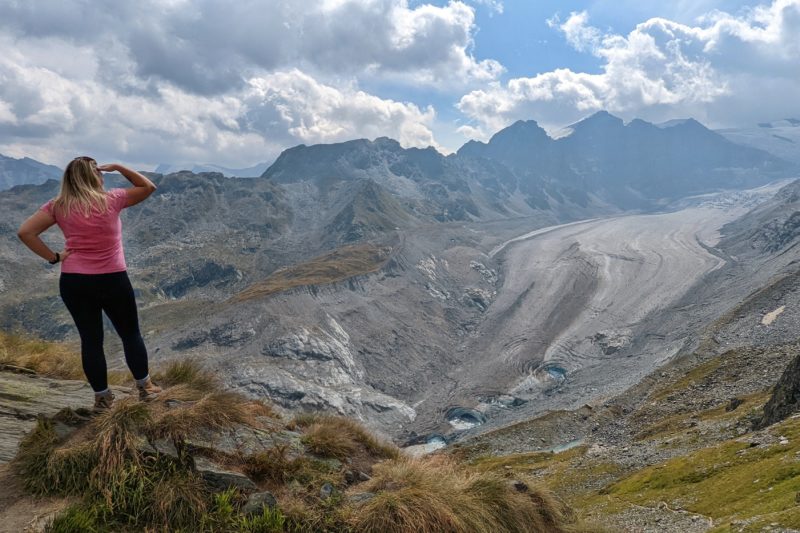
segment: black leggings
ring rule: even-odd
[[[62,273],[59,282],[60,294],[76,325],[81,339],[81,353],[84,372],[95,393],[107,389],[107,369],[103,346],[103,324],[101,311],[104,311],[122,340],[126,362],[135,379],[144,379],[148,374],[148,363],[147,352],[140,332],[136,304],[133,289],[126,271],[113,273],[99,274],[84,274]]]

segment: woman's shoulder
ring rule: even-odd
[[[55,198],[52,198],[40,206],[39,210],[43,211],[52,216],[54,216],[53,207],[53,203],[54,205]]]
[[[123,188],[113,188],[106,192],[109,202],[111,209],[118,212],[122,210],[126,206],[127,202],[127,190]]]

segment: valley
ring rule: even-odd
[[[720,238],[719,229],[775,194],[782,184],[746,191],[727,192],[695,199],[692,204],[668,213],[617,216],[543,228],[509,240],[490,251],[503,281],[476,329],[455,350],[464,357],[459,365],[447,375],[453,382],[450,394],[440,395],[430,390],[428,402],[448,407],[440,411],[440,417],[455,406],[479,410],[484,429],[535,415],[549,409],[575,408],[614,396],[637,382],[641,377],[680,351],[695,328],[688,324],[666,336],[653,334],[652,317],[669,310],[707,275],[727,262],[715,248]],[[726,310],[712,305],[706,311],[705,321]],[[439,423],[434,430],[445,431],[449,428]],[[428,414],[418,407],[422,419]]]
[[[449,157],[430,149],[404,148],[389,138],[290,148],[258,178],[226,178],[216,173],[151,175],[159,189],[149,202],[124,212],[125,248],[140,307],[143,334],[155,365],[190,357],[201,362],[230,388],[270,401],[289,412],[327,411],[353,417],[402,444],[454,442],[549,411],[599,404],[629,388],[663,363],[696,345],[697,331],[729,312],[742,299],[788,269],[795,252],[785,252],[795,239],[790,188],[770,199],[797,172],[791,164],[759,150],[737,146],[692,120],[659,127],[637,120],[627,124],[606,113],[598,113],[570,126],[570,134],[553,140],[533,121],[520,121],[497,133],[488,143],[470,142]],[[57,295],[57,272],[42,266],[20,248],[13,230],[30,212],[57,192],[56,181],[19,186],[0,193],[0,206],[8,215],[0,229],[0,324],[2,328],[75,343],[75,331]],[[108,335],[107,355],[111,369],[124,370],[121,348],[113,335]],[[763,225],[769,252],[748,255],[752,232]],[[648,157],[674,162],[657,168],[648,164]],[[795,311],[789,305],[775,322],[781,324]],[[753,209],[763,209],[758,220],[741,217]],[[59,237],[50,231],[44,238],[57,247]],[[109,175],[108,187],[122,184]]]

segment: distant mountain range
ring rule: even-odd
[[[519,121],[495,134],[488,143],[469,141],[453,155],[445,156],[432,149],[404,149],[392,139],[357,140],[334,144],[309,146],[301,145],[284,151],[262,176],[278,183],[310,182],[324,190],[341,181],[370,178],[398,196],[423,197],[438,204],[446,213],[437,215],[444,219],[482,218],[487,213],[509,214],[520,211],[520,204],[535,210],[549,210],[559,213],[600,208],[648,209],[675,198],[720,189],[752,186],[797,171],[797,166],[764,151],[735,144],[691,119],[660,126],[636,119],[627,124],[606,112],[599,112],[561,131],[559,138],[552,138],[534,121]]]
[[[253,166],[244,168],[230,168],[210,163],[200,164],[187,163],[179,164],[171,164],[163,163],[158,165],[154,171],[155,173],[166,174],[188,170],[195,173],[210,172],[218,172],[222,174],[226,177],[259,177],[270,165],[266,161]]]
[[[49,179],[60,179],[62,175],[62,170],[55,166],[44,164],[30,158],[17,159],[0,155],[0,190],[8,189],[17,185],[28,184],[38,184],[43,183]]]
[[[533,121],[520,121],[494,135],[488,144],[471,140],[458,151],[459,156],[485,157],[501,162],[517,173],[523,186],[541,183],[548,187],[577,191],[581,194],[591,195],[623,208],[640,208],[660,199],[670,199],[715,189],[743,187],[754,184],[768,176],[792,171],[793,165],[761,150],[738,146],[692,119],[677,121],[659,126],[637,119],[625,125],[621,119],[604,112],[599,112],[562,130],[556,139],[551,138]]]
[[[800,163],[800,120],[788,119],[750,129],[711,131],[693,119],[674,120],[656,125],[637,119],[625,124],[621,119],[602,111],[565,128],[552,137],[533,120],[517,122],[495,134],[488,143],[469,141],[454,154],[446,157],[433,149],[402,148],[397,141],[385,137],[370,141],[362,139],[333,144],[301,145],[285,150],[273,164],[262,163],[248,168],[234,169],[212,164],[160,164],[154,171],[161,175],[187,170],[195,173],[218,172],[227,177],[263,177],[282,184],[310,181],[324,191],[339,182],[369,178],[394,195],[408,200],[434,202],[435,206],[416,205],[416,209],[441,220],[483,217],[487,214],[505,216],[530,209],[569,213],[594,206],[646,209],[670,199],[711,190],[749,186],[775,176],[792,174]],[[40,183],[50,178],[60,178],[61,170],[29,159],[17,160],[0,156],[0,186],[5,188],[24,183]]]

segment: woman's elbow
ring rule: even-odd
[[[21,241],[25,242],[32,234],[30,231],[23,228],[19,228],[17,232],[17,236]]]

